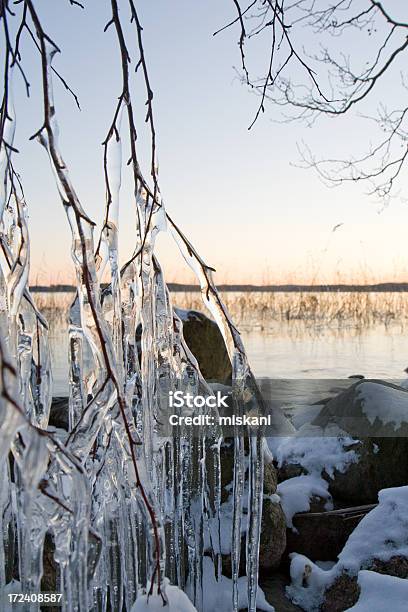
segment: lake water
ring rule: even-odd
[[[260,377],[289,378],[342,378],[357,374],[372,378],[400,379],[405,377],[403,370],[408,366],[408,329],[404,333],[399,325],[386,328],[381,325],[363,330],[345,329],[338,333],[328,330],[322,330],[318,335],[306,332],[302,335],[292,335],[286,324],[278,333],[274,334],[259,330],[245,331],[242,334],[254,372]]]
[[[259,321],[259,316],[249,302],[249,308],[234,313],[244,341],[254,373],[258,377],[267,377],[289,379],[330,379],[346,379],[351,375],[357,374],[372,378],[401,380],[405,378],[404,370],[408,365],[408,327],[406,322],[395,320],[390,323],[373,323],[361,326],[345,323],[310,325],[298,320],[284,321],[273,320],[266,324],[264,311],[262,325]],[[68,395],[68,381],[67,377],[68,365],[67,356],[68,354],[66,316],[57,316],[51,325],[51,346],[54,376],[54,395]],[[54,306],[61,309],[61,303],[68,304],[70,296],[52,294],[55,301]],[[175,302],[185,308],[188,304],[187,297],[175,294]],[[290,300],[299,302],[299,296],[295,294]],[[397,300],[405,300],[405,296],[397,296]],[[193,300],[192,306],[197,308],[197,302]],[[378,310],[380,306],[376,302],[374,307]],[[199,298],[196,293],[194,300]],[[45,295],[47,301],[51,298]]]

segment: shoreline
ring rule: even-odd
[[[332,292],[345,293],[373,293],[408,292],[408,282],[402,282],[398,283],[390,282],[367,284],[318,284],[314,285],[306,284],[259,285],[243,284],[220,284],[216,286],[220,292],[268,292],[272,293],[277,292],[287,293],[291,292],[334,293]],[[30,291],[34,293],[39,292],[55,293],[62,292],[75,292],[76,288],[72,285],[58,284],[56,285],[35,285],[30,287]],[[170,291],[175,293],[180,292],[200,292],[199,286],[195,285],[179,283],[168,283],[167,285]]]

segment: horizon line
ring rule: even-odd
[[[311,284],[289,283],[291,284],[268,284],[262,285],[233,283],[215,285],[220,292],[408,292],[408,282],[382,282],[380,283],[361,284],[353,283]],[[49,285],[34,285],[29,288],[33,293],[40,292],[75,292],[77,288],[73,285],[67,284],[54,284]],[[182,283],[170,282],[166,285],[171,292],[200,292],[200,287],[195,284],[188,284]],[[103,288],[107,286],[106,282],[101,284]]]

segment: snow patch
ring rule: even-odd
[[[352,573],[356,573],[363,566],[375,558],[385,561],[396,555],[408,557],[408,486],[385,489],[379,492],[379,505],[366,515],[349,537],[343,550],[340,554],[338,564]]]
[[[291,478],[279,484],[277,488],[278,493],[281,499],[281,505],[286,518],[286,525],[296,532],[297,531],[292,522],[294,515],[300,512],[306,512],[310,510],[310,504],[312,497],[317,496],[326,499],[325,509],[330,511],[333,507],[331,495],[328,491],[328,482],[321,478],[315,475],[302,475],[297,477]]]
[[[358,456],[356,452],[348,448],[359,442],[352,438],[336,426],[328,427],[324,430],[317,426],[307,424],[300,428],[294,436],[283,438],[269,438],[268,442],[280,468],[284,463],[301,465],[308,473],[320,476],[325,471],[330,477],[334,477],[334,471],[345,472],[349,464],[358,462]]]
[[[168,606],[164,607],[162,597],[159,595],[143,595],[137,598],[136,603],[131,607],[131,612],[163,612],[164,609],[167,612],[198,612],[189,599],[186,594],[177,587],[169,584],[169,580],[165,578],[166,586],[166,593],[168,601]]]
[[[218,583],[215,577],[213,561],[208,557],[204,557],[203,562],[203,591],[204,593],[203,612],[227,611],[232,609],[232,580],[222,575]],[[248,583],[246,575],[238,578],[238,609],[246,609],[248,606],[247,589]],[[274,607],[269,604],[266,600],[263,592],[258,585],[256,605],[258,610],[265,612],[275,612]],[[181,610],[177,612],[185,612]],[[150,612],[150,610],[145,611]]]
[[[361,589],[360,597],[356,605],[348,609],[348,612],[384,612],[384,610],[389,610],[393,612],[406,612],[408,608],[408,580],[399,578],[370,571],[364,570],[359,572],[358,577],[358,583]]]
[[[304,610],[308,612],[317,612],[320,608],[322,601],[324,592],[334,579],[335,575],[335,567],[329,570],[325,570],[312,562],[306,557],[299,554],[293,553],[289,555],[292,562],[290,566],[291,585],[286,588],[287,595],[294,603],[299,605]]]
[[[402,423],[408,422],[408,392],[371,382],[367,382],[358,386],[357,397],[361,402],[363,412],[372,426],[377,418],[384,424],[394,424],[395,431],[400,428]]]

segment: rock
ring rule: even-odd
[[[356,604],[360,593],[360,588],[357,581],[357,576],[352,576],[346,573],[342,573],[324,593],[324,600],[320,610],[323,612],[342,612]],[[405,579],[408,578],[408,558],[400,556],[396,556],[386,561],[375,559],[366,569],[383,574]]]
[[[49,425],[58,428],[68,431],[69,424],[68,411],[68,407],[69,397],[53,397],[50,412]]]
[[[296,612],[302,610],[287,598],[285,589],[288,584],[288,579],[287,575],[280,573],[275,573],[266,577],[261,577],[260,580],[259,585],[262,589],[265,595],[266,600],[275,608],[275,612]]]
[[[325,592],[323,603],[320,608],[320,612],[343,612],[356,604],[360,594],[360,588],[357,582],[357,577],[346,574],[341,574]]]
[[[345,472],[335,471],[333,479],[329,478],[329,490],[334,498],[351,504],[374,503],[381,489],[404,485],[408,483],[408,412],[408,391],[390,383],[373,380],[363,380],[356,383],[326,404],[312,424],[324,428],[337,424],[340,428],[359,440],[352,448],[358,455],[358,462],[349,464]]]
[[[261,571],[270,571],[279,567],[282,557],[286,547],[286,520],[280,503],[264,497],[260,545],[260,549],[259,562]]]
[[[175,309],[178,316],[182,319],[183,325],[183,332],[184,338],[189,348],[197,359],[200,369],[205,379],[222,383],[231,379],[232,373],[231,365],[222,335],[216,323],[201,312],[191,310],[187,311],[178,309]]]
[[[175,308],[176,313],[182,321],[183,327],[183,334],[186,344],[197,360],[203,377],[208,381],[212,381],[220,383],[230,382],[232,375],[232,370],[231,365],[222,335],[216,323],[204,314],[198,311]],[[142,327],[140,323],[136,330],[136,343],[140,362],[141,360],[141,345]]]
[[[408,484],[408,440],[404,438],[374,438],[361,441],[354,447],[358,455],[358,463],[351,463],[343,474],[336,470],[333,478],[329,480],[329,490],[334,498],[350,504],[374,503],[377,499],[379,490]]]
[[[316,418],[312,421],[312,425],[316,425],[325,428],[330,424],[334,424],[354,437],[361,439],[371,437],[408,437],[408,390],[388,382],[377,380],[364,379],[357,382],[325,404]]]
[[[291,553],[290,573],[292,582],[288,589],[291,597],[301,606],[303,601],[311,603],[322,612],[344,612],[356,603],[359,593],[358,577],[361,570],[367,570],[403,579],[408,579],[407,531],[408,513],[408,486],[382,490],[378,497],[378,504],[373,508],[355,508],[354,512],[368,511],[350,535],[335,564],[328,568],[323,567],[301,554]]]
[[[335,510],[322,512],[311,509],[310,513],[301,513],[293,516],[293,524],[296,530],[287,529],[287,546],[285,552],[285,560],[293,552],[304,555],[313,561],[334,561],[342,550],[351,533],[371,507],[362,507]]]
[[[322,477],[326,479],[329,485],[329,491],[336,502],[341,507],[371,503],[375,503],[380,489],[408,484],[408,439],[402,438],[379,438],[375,437],[357,441],[347,449],[356,453],[357,462],[348,462],[343,471],[336,469],[329,475],[323,469]],[[309,472],[300,463],[291,463],[285,462],[277,467],[279,483]]]
[[[280,483],[285,481],[299,476],[308,472],[303,468],[303,466],[297,463],[289,463],[285,462],[281,465],[277,465],[277,474],[278,482]]]
[[[405,579],[408,578],[408,558],[400,555],[397,555],[386,561],[375,559],[369,568],[371,570],[377,572],[381,574],[385,574]]]
[[[276,569],[279,565],[286,546],[286,523],[284,514],[278,498],[274,498],[277,488],[277,474],[276,469],[272,463],[265,463],[264,470],[264,495],[260,547],[260,570],[268,570]],[[234,458],[234,451],[232,441],[226,440],[221,447],[222,483],[221,499],[224,504],[232,494],[232,485]],[[223,558],[223,574],[231,576],[230,556],[226,554]],[[241,573],[245,574],[245,544],[243,538],[243,545],[241,551]]]
[[[265,463],[264,468],[264,495],[272,495],[276,493],[278,481],[277,476],[277,471],[272,463]]]

